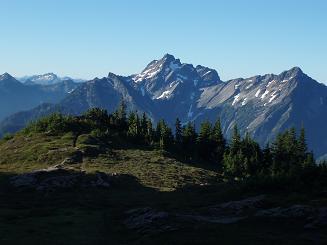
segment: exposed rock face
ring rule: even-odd
[[[111,186],[112,175],[107,174],[102,172],[97,172],[94,174],[87,174],[82,171],[78,171],[66,168],[61,165],[56,165],[48,168],[35,171],[28,173],[15,176],[10,179],[10,182],[13,187],[21,189],[29,189],[39,191],[54,191],[60,189],[64,189],[77,187],[102,187],[107,188]]]

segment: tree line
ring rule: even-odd
[[[224,136],[219,118],[212,124],[207,120],[202,122],[197,132],[194,122],[189,122],[184,125],[177,117],[173,130],[163,118],[154,125],[152,120],[144,113],[140,114],[136,111],[127,112],[126,104],[122,101],[117,110],[110,114],[106,110],[98,108],[92,108],[80,116],[73,116],[56,113],[31,123],[23,130],[24,133],[41,132],[56,134],[71,132],[77,137],[81,134],[90,133],[94,136],[106,140],[116,135],[128,142],[139,145],[157,148],[167,151],[184,160],[212,164],[226,176],[236,179],[242,179],[258,175],[272,176],[284,174],[295,174],[303,170],[316,166],[313,153],[308,150],[304,127],[297,135],[295,127],[278,134],[275,140],[263,148],[247,133],[242,137],[235,123],[231,139],[228,142]]]

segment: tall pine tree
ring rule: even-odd
[[[223,135],[223,133],[221,127],[220,119],[218,118],[214,125],[212,132],[212,138],[214,150],[213,151],[213,156],[216,162],[217,161],[218,163],[222,163],[223,157],[226,147],[226,141]]]

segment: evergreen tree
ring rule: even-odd
[[[299,160],[299,161],[304,163],[306,161],[307,155],[307,150],[308,152],[307,145],[305,135],[305,130],[303,126],[302,126],[299,137],[297,147],[297,152]]]
[[[262,154],[261,149],[258,143],[253,140],[248,132],[247,131],[246,135],[240,144],[240,150],[242,153],[245,161],[244,161],[242,169],[244,170],[243,175],[246,176],[253,176],[257,174],[260,170],[262,166]]]
[[[91,108],[84,113],[83,116],[88,122],[92,129],[98,129],[104,131],[106,130],[109,125],[109,118],[107,110],[98,108]]]
[[[266,146],[263,150],[263,154],[262,165],[261,171],[265,174],[266,174],[270,173],[273,162],[273,158],[271,150],[269,143],[268,142]]]
[[[176,145],[180,145],[182,142],[182,129],[181,120],[180,122],[179,118],[177,118],[175,124],[175,141]]]
[[[143,137],[145,137],[147,133],[147,128],[148,120],[147,115],[143,112],[141,121],[140,125],[141,123],[141,133]]]
[[[196,133],[194,124],[190,122],[189,121],[185,127],[183,127],[182,134],[182,144],[184,152],[185,152],[186,156],[191,157],[189,156],[194,156],[196,147],[196,143],[197,135]]]
[[[211,134],[212,136],[212,131],[210,122],[207,120],[202,123],[201,122],[200,131],[197,139],[199,155],[202,159],[209,160],[210,158],[211,152],[213,151],[212,146],[213,146],[212,142],[211,138],[212,140]]]
[[[235,155],[236,154],[239,152],[240,148],[241,141],[241,137],[238,130],[237,124],[235,124],[233,130],[232,138],[230,148],[231,153]]]
[[[234,154],[230,151],[229,152],[225,152],[224,157],[223,164],[224,170],[224,174],[235,178],[242,178],[244,173],[244,168],[243,170],[244,163],[246,160],[244,157],[244,156],[240,150],[238,153]]]
[[[141,123],[140,118],[137,111],[136,112],[136,136],[139,138],[141,134]]]
[[[138,135],[138,123],[137,119],[138,117],[136,113],[132,111],[133,112],[130,112],[128,119],[128,130],[127,132],[128,136],[129,136],[135,139]]]
[[[146,141],[149,145],[153,144],[154,136],[154,132],[151,119],[148,119],[147,122],[146,137]]]
[[[122,99],[118,108],[118,117],[120,121],[121,124],[123,124],[127,123],[127,107],[126,102]]]
[[[166,122],[162,119],[158,122],[157,126],[156,133],[159,143],[160,148],[165,149],[166,149],[170,148],[172,143],[173,143],[173,137],[171,129],[167,126]]]
[[[315,166],[315,163],[314,156],[313,152],[308,153],[306,154],[306,158],[303,163],[303,167],[306,168]]]
[[[223,157],[226,147],[226,141],[223,135],[221,127],[220,119],[217,119],[217,120],[214,125],[212,132],[212,139],[214,146],[213,146],[214,148],[213,153],[215,161],[216,161],[219,163],[221,163],[223,159]]]
[[[127,112],[127,107],[126,103],[123,98],[122,98],[119,105],[118,109],[114,112],[114,115],[113,115],[115,119],[114,120],[117,126],[120,130],[128,130]]]

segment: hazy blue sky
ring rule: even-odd
[[[327,82],[327,1],[323,0],[196,0],[102,0],[0,0],[0,73],[8,72],[16,76],[49,72],[76,77],[89,78],[106,76],[109,71],[122,75],[140,72],[151,60],[160,58],[166,53],[170,53],[181,59],[182,62],[205,65],[217,69],[223,80],[239,77],[248,77],[256,74],[277,73],[298,65],[309,75],[321,82]]]

